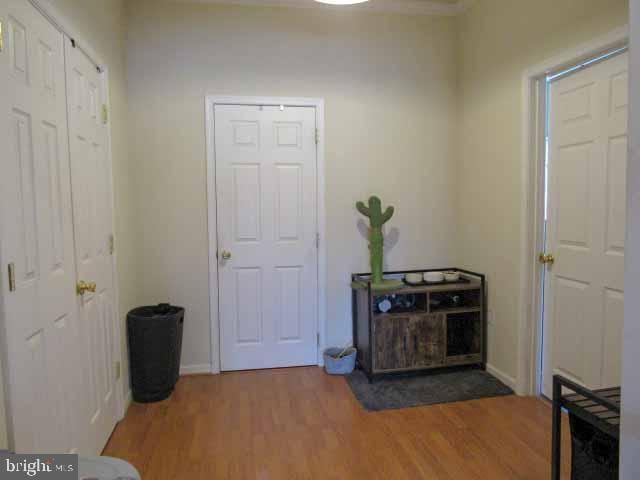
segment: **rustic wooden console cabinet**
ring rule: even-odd
[[[445,270],[461,272],[461,282],[451,283],[411,285],[406,284],[394,290],[377,291],[372,290],[368,274],[352,274],[352,288],[354,344],[358,350],[357,362],[370,379],[386,374],[468,365],[486,366],[486,291],[484,275],[454,268]],[[404,274],[430,271],[385,272],[386,276],[401,278]],[[379,307],[382,300],[388,300],[385,310],[392,303],[392,308],[384,314]]]

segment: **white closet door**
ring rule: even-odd
[[[112,229],[110,194],[110,169],[108,161],[107,129],[102,116],[102,107],[106,99],[101,75],[93,63],[67,39],[65,45],[68,103],[70,150],[77,274],[78,280],[96,284],[96,291],[79,295],[79,308],[84,401],[83,409],[78,413],[87,439],[80,451],[98,455],[104,447],[117,421],[115,357],[116,348],[115,339],[117,316],[114,301],[113,260],[110,244]]]
[[[215,135],[218,235],[220,259],[219,273],[222,370],[256,369],[316,364],[317,360],[317,243],[316,185],[317,173],[315,132],[315,108],[226,105],[215,105]]]
[[[552,393],[552,375],[558,373],[590,388],[620,385],[621,340],[624,296],[624,272],[628,94],[628,55],[624,53],[558,80],[550,86],[549,179],[547,250],[555,256],[555,264],[549,267],[546,275],[543,374],[543,393],[550,398]]]
[[[75,294],[75,274],[69,174],[63,42],[63,35],[55,29],[25,0],[3,0],[0,4],[0,17],[4,32],[4,47],[0,54],[0,142],[2,153],[0,181],[2,288],[5,349],[9,389],[8,422],[13,438],[12,447],[19,452],[65,452],[78,450],[75,399],[78,394],[78,364],[73,355],[78,324]],[[8,264],[15,268],[15,290],[8,280]]]

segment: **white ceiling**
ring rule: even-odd
[[[170,0],[179,3],[196,3],[225,4],[255,6],[271,6],[305,8],[340,9],[402,13],[418,15],[431,15],[454,16],[464,12],[476,0],[371,0],[365,3],[351,6],[332,6],[319,3],[312,0]]]

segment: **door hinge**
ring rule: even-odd
[[[108,246],[108,247],[110,255],[113,255],[115,251],[115,241],[114,236],[113,234],[109,235]]]
[[[317,146],[319,143],[319,131],[317,127],[315,130],[315,142]]]
[[[0,51],[1,53],[4,49],[4,45],[3,28],[3,24],[1,20],[0,22]]]
[[[121,375],[121,363],[120,361],[116,361],[115,364],[115,379],[118,380],[120,379]]]
[[[319,249],[320,243],[320,234],[318,233],[316,233],[316,248]]]
[[[108,123],[108,109],[107,105],[102,105],[102,120],[105,125]]]
[[[320,335],[321,334],[317,333],[317,345],[319,348],[320,344]]]
[[[9,291],[11,292],[15,292],[16,290],[15,270],[15,266],[14,263],[9,263],[8,266],[8,273]]]

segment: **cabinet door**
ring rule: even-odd
[[[412,317],[409,315],[397,315],[378,315],[374,316],[374,353],[373,357],[374,363],[373,367],[375,371],[405,369],[411,366],[409,360],[413,355],[406,353],[410,344],[409,339],[409,334]]]
[[[444,329],[445,315],[441,313],[435,314],[426,314],[416,315],[411,318],[410,328],[408,333],[409,337],[408,341],[409,347],[407,351],[410,356],[409,361],[412,366],[419,367],[425,367],[442,365],[444,363],[445,343]]]
[[[375,339],[374,370],[399,370],[438,366],[444,364],[444,328],[445,314],[382,315],[374,317],[375,327],[374,333]]]

